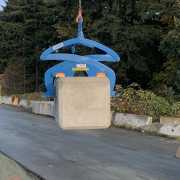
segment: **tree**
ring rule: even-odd
[[[144,1],[126,0],[91,0],[87,1],[83,1],[84,29],[86,36],[101,42],[111,47],[121,54],[121,59],[120,63],[114,64],[109,64],[116,72],[119,83],[126,82],[127,85],[132,82],[136,82],[144,88],[152,89],[157,93],[157,89],[153,86],[159,86],[159,93],[162,88],[162,84],[173,90],[175,95],[179,93],[178,66],[174,66],[179,63],[179,46],[180,4],[178,0],[148,0]],[[38,89],[39,84],[42,84],[43,76],[45,69],[53,64],[49,63],[39,63],[39,57],[41,52],[50,46],[74,36],[76,32],[77,25],[75,21],[77,10],[78,0],[13,0],[9,0],[4,12],[0,12],[0,34],[1,38],[0,49],[0,70],[1,72],[15,60],[13,59],[18,59],[18,62],[24,64],[26,84],[26,91],[33,91]],[[86,53],[87,49],[82,49],[80,53]],[[172,82],[176,80],[177,84],[173,86]]]
[[[4,12],[1,12],[0,17],[0,27],[1,35],[0,33],[1,38],[0,51],[1,55],[0,60],[1,69],[5,68],[4,67],[4,61],[6,65],[13,63],[12,61],[18,60],[19,63],[24,64],[25,67],[26,91],[31,91],[38,90],[39,82],[38,84],[39,79],[42,83],[43,65],[40,69],[40,74],[37,74],[39,70],[39,57],[42,49],[47,46],[56,39],[56,34],[55,30],[53,26],[57,18],[53,11],[54,3],[46,2],[46,3],[42,0],[10,0],[7,5]]]
[[[164,2],[166,6],[165,6],[163,14],[161,18],[161,22],[164,27],[165,23],[167,27],[166,29],[163,33],[161,37],[159,50],[160,50],[163,55],[164,59],[164,62],[161,69],[160,68],[160,72],[154,74],[152,81],[152,88],[156,90],[158,94],[169,97],[178,98],[180,98],[179,96],[180,92],[180,82],[179,78],[180,64],[180,28],[179,24],[180,12],[180,6],[179,1],[173,0],[169,1],[163,1],[163,4]],[[155,87],[156,84],[156,89]]]

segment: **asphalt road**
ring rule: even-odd
[[[4,106],[0,106],[0,150],[19,162],[32,171],[33,171],[48,180],[180,180],[180,160],[175,158],[175,152],[180,143],[174,140],[150,136],[135,132],[112,128],[107,130],[77,131],[63,131],[59,129],[55,121],[51,118],[33,115],[31,114],[15,108]]]

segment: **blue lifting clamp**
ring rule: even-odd
[[[56,61],[60,61],[62,62],[58,64],[47,70],[45,74],[45,85],[47,90],[46,95],[48,97],[54,97],[55,95],[54,79],[55,79],[57,73],[64,73],[66,77],[74,77],[75,75],[75,68],[84,65],[86,66],[86,72],[88,77],[94,77],[99,73],[104,73],[108,78],[110,80],[111,96],[115,96],[115,92],[114,89],[116,80],[116,76],[113,70],[100,62],[116,62],[120,61],[120,56],[114,51],[106,46],[99,43],[95,41],[88,39],[84,37],[83,28],[83,24],[82,9],[80,6],[79,10],[79,13],[76,20],[78,24],[78,32],[77,37],[57,44],[49,48],[43,52],[40,58],[43,61],[50,61],[54,60]],[[103,54],[83,55],[83,56],[75,54],[76,52],[75,48],[79,45],[80,45],[91,48],[95,48],[103,52]],[[59,50],[64,48],[69,48],[73,51],[72,52],[71,54],[65,53],[58,53],[58,49]]]

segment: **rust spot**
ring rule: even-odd
[[[20,176],[11,176],[7,179],[10,180],[22,180]]]

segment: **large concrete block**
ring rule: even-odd
[[[56,81],[56,118],[59,123],[60,127],[64,129],[101,129],[108,128],[111,123],[110,100],[110,87],[109,80],[105,77],[100,78],[94,77],[90,78],[86,77],[77,77],[73,78],[58,78]]]

